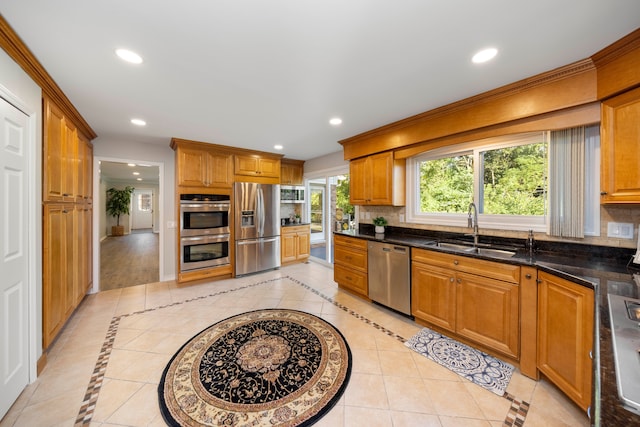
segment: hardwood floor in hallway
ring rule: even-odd
[[[135,230],[130,234],[123,236],[109,236],[100,243],[100,290],[102,291],[143,284],[159,282],[159,235],[150,229]]]

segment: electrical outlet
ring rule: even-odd
[[[607,237],[610,237],[626,239],[632,239],[634,232],[634,225],[631,223],[623,223],[609,222],[607,228]]]

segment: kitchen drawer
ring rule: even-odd
[[[337,246],[339,245],[344,246],[348,246],[353,248],[362,250],[366,252],[367,248],[367,240],[363,239],[355,238],[342,235],[338,234],[334,234],[334,245]]]
[[[367,252],[362,250],[353,249],[345,246],[335,245],[334,248],[334,263],[346,267],[359,270],[367,274],[368,263],[367,265]]]
[[[338,283],[338,284],[366,297],[368,296],[368,277],[366,273],[359,272],[347,267],[344,267],[338,264],[334,264],[334,281]]]
[[[516,265],[505,264],[498,262],[489,261],[468,256],[414,248],[412,251],[412,261],[430,264],[487,277],[512,283],[519,284],[520,278],[520,267]]]

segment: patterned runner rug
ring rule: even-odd
[[[314,423],[333,407],[345,390],[351,371],[352,362],[350,349],[343,336],[334,326],[313,315],[295,310],[269,309],[250,312],[228,318],[209,327],[191,339],[173,357],[165,369],[158,387],[160,408],[166,422],[172,426],[216,425],[243,426],[308,426]]]
[[[464,378],[500,396],[504,395],[515,367],[487,354],[426,328],[424,328],[404,343],[406,346],[454,372]]]

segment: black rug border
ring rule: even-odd
[[[342,396],[347,387],[351,377],[352,367],[352,354],[348,342],[340,330],[330,322],[314,314],[299,310],[284,308],[264,308],[245,312],[230,316],[214,323],[206,327],[187,340],[176,352],[171,358],[164,369],[157,389],[158,393],[158,401],[163,419],[170,427],[184,427],[171,416],[170,412],[164,402],[164,386],[167,374],[170,367],[175,359],[186,346],[196,337],[217,324],[239,316],[242,316],[257,312],[270,311],[287,311],[300,313],[312,316],[331,326],[344,341],[348,358],[347,367],[343,383],[330,401],[314,415],[305,421],[298,425],[298,427],[307,427],[313,425],[331,410],[335,406]]]

